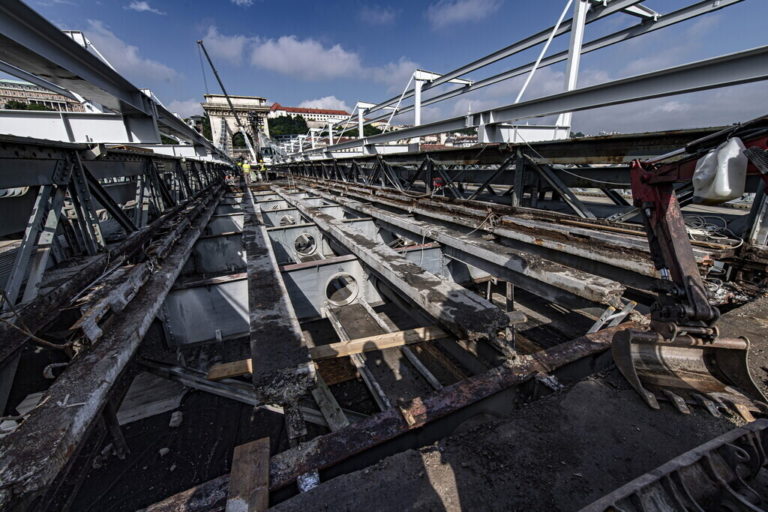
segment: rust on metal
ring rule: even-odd
[[[311,471],[330,467],[348,458],[443,417],[504,390],[532,379],[536,374],[552,371],[579,360],[604,352],[610,348],[611,339],[615,333],[630,328],[638,328],[637,324],[630,322],[622,325],[586,335],[531,356],[524,356],[512,364],[499,366],[479,375],[468,378],[423,397],[419,397],[371,416],[340,430],[316,438],[272,457],[270,464],[270,491],[274,492],[294,482],[298,476]],[[226,498],[229,474],[217,478],[170,497],[147,508],[145,512],[210,512],[218,509]]]

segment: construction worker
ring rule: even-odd
[[[251,174],[251,167],[249,162],[245,161],[243,164],[242,169],[244,175],[249,182],[253,182],[253,178]]]
[[[259,168],[258,177],[259,181],[262,181],[266,176],[266,172],[267,168],[262,158],[259,161]]]

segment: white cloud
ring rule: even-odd
[[[461,98],[454,103],[452,110],[452,116],[459,116],[480,112],[499,106],[499,102],[485,99]]]
[[[305,80],[326,80],[351,77],[369,80],[386,85],[388,92],[392,93],[401,91],[418,64],[404,57],[381,66],[367,67],[362,64],[359,54],[345,49],[339,44],[327,45],[311,38],[303,39],[290,35],[272,39],[239,34],[229,35],[220,33],[215,25],[210,25],[204,38],[206,48],[212,57],[227,61],[234,65],[242,64],[244,54],[250,55],[250,65]]]
[[[596,135],[602,131],[628,133],[650,131],[721,126],[749,120],[763,114],[760,97],[764,96],[765,87],[763,83],[743,85],[667,98],[651,100],[575,113],[573,123],[574,129],[589,134]]]
[[[306,108],[329,109],[334,110],[343,110],[350,113],[351,108],[342,100],[334,96],[326,96],[324,97],[310,100],[306,100],[300,103],[297,107]]]
[[[37,2],[39,6],[40,5],[42,6],[49,7],[55,5],[69,5],[74,6],[79,5],[74,2],[69,0],[49,0],[47,1],[43,1]]]
[[[203,110],[199,101],[191,98],[186,100],[174,100],[169,103],[168,108],[171,112],[180,114],[183,117],[188,117],[192,115],[198,115],[202,114]]]
[[[720,21],[720,16],[707,16],[697,20],[689,26],[674,40],[674,44],[670,44],[669,35],[660,31],[642,38],[632,39],[624,50],[631,53],[631,57],[619,73],[620,76],[633,76],[684,64],[691,61],[692,57],[698,56],[702,43],[711,38],[714,30]],[[656,50],[660,47],[664,47],[666,51],[660,52]],[[642,56],[635,58],[636,54]]]
[[[231,0],[232,3],[238,6],[245,7],[250,6],[253,4],[253,0]]]
[[[146,1],[141,1],[135,0],[123,8],[133,10],[139,12],[149,12],[160,15],[165,15],[166,13],[154,8]]]
[[[243,55],[246,46],[253,41],[253,38],[242,35],[227,36],[219,33],[217,27],[212,25],[208,29],[207,33],[203,38],[207,51],[215,58],[219,58],[227,61],[233,64],[241,64]]]
[[[306,80],[316,80],[355,76],[361,72],[362,68],[358,53],[347,51],[338,44],[328,47],[313,39],[300,40],[294,35],[272,39],[260,40],[254,45],[251,55],[251,63],[255,66]]]
[[[397,16],[398,12],[389,7],[373,6],[363,6],[359,13],[359,19],[367,23],[375,25],[387,25],[393,23]]]
[[[370,68],[366,69],[365,75],[370,76],[374,81],[385,84],[389,93],[401,93],[414,71],[419,67],[417,63],[410,60],[405,57],[401,57],[397,62],[390,62],[383,66]]]
[[[498,10],[503,0],[438,0],[427,8],[426,16],[432,27],[438,29],[454,24],[466,22],[474,22],[482,20],[486,18]]]
[[[122,74],[132,81],[136,81],[138,86],[160,82],[171,82],[181,77],[177,71],[157,61],[141,56],[138,47],[128,44],[120,39],[99,20],[88,20],[88,28],[85,32],[88,38],[105,58]]]

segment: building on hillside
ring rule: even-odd
[[[267,118],[275,118],[288,116],[293,117],[302,116],[305,120],[309,128],[326,128],[329,122],[337,122],[344,121],[348,118],[350,114],[344,110],[323,109],[296,107],[285,107],[278,103],[274,103],[271,108]]]
[[[0,108],[5,108],[6,103],[12,101],[16,101],[30,105],[39,105],[44,106],[56,111],[77,112],[85,112],[84,106],[79,102],[31,83],[25,81],[6,79],[0,79]]]

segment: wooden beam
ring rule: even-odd
[[[225,512],[256,512],[267,511],[269,504],[270,438],[266,437],[250,442],[235,447],[231,469],[228,495]]]
[[[368,351],[380,350],[444,338],[450,335],[436,326],[429,326],[371,336],[363,338],[354,339],[349,341],[317,346],[310,349],[310,354],[313,360],[319,360],[347,356]]]
[[[618,332],[639,326],[634,322],[628,322],[618,326],[601,330],[555,346],[545,350],[533,358],[522,358],[519,365],[496,367],[481,375],[474,376],[415,400],[406,414],[417,419],[417,423],[408,423],[404,418],[400,408],[395,407],[371,416],[342,430],[317,437],[308,442],[275,455],[270,462],[270,487],[273,492],[292,484],[298,476],[314,468],[326,469],[363,452],[431,422],[438,420],[507,389],[528,381],[544,369],[553,372],[580,359],[594,357],[609,350],[613,336]],[[223,491],[229,483],[230,475],[223,475],[147,507],[146,512],[206,512],[220,509]]]
[[[311,392],[317,404],[331,431],[337,431],[349,425],[350,423],[330,390],[320,374],[316,373],[316,385]]]
[[[382,334],[310,348],[310,355],[313,360],[322,360],[348,356],[364,352],[384,349],[446,338],[450,335],[436,326],[429,326]],[[251,358],[227,363],[222,363],[214,365],[209,369],[207,377],[210,380],[218,380],[252,374],[252,363]]]
[[[207,376],[208,380],[218,380],[252,374],[253,367],[251,358],[232,362],[215,364],[209,370]]]

